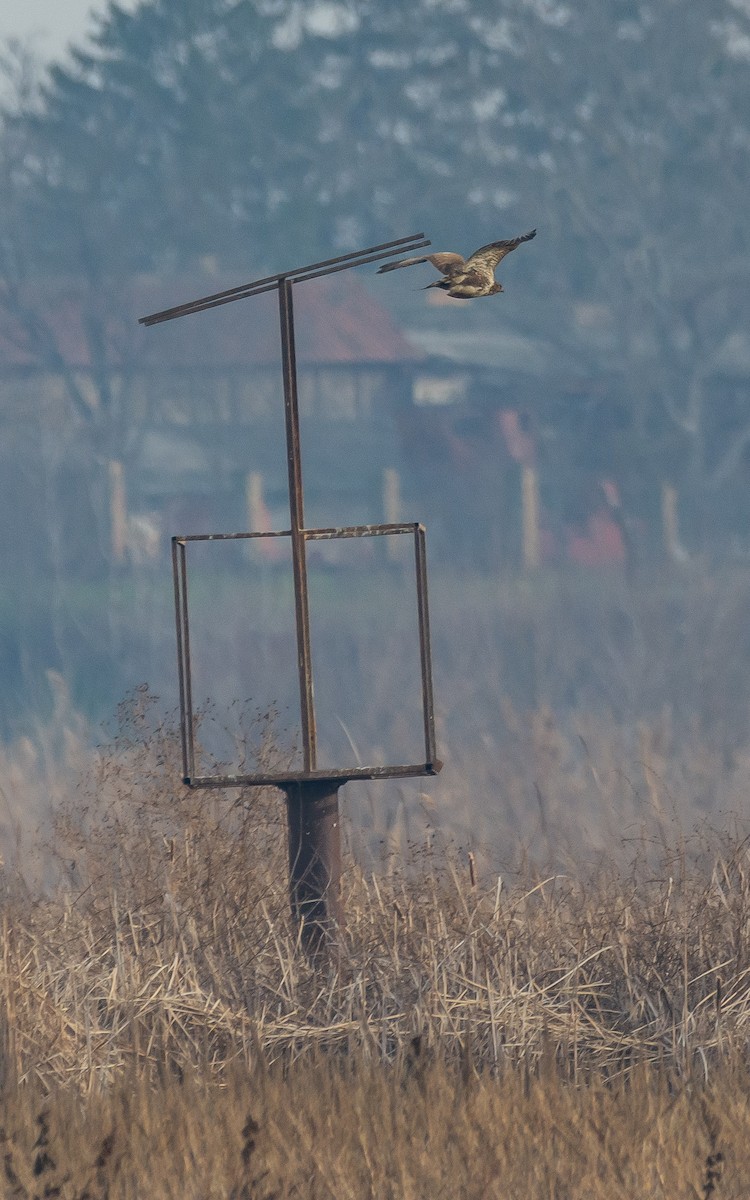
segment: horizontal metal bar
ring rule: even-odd
[[[423,232],[412,235],[364,249],[262,278],[237,287],[209,295],[141,317],[138,323],[149,326],[257,294],[261,291],[273,290],[283,278],[301,279],[313,277],[313,272],[318,275],[345,269],[375,260],[372,256],[389,257],[391,253],[418,247],[430,244]]]
[[[314,528],[305,528],[300,531],[306,540],[327,540],[339,538],[343,539],[370,536],[380,536],[408,534],[413,535],[424,528],[419,522],[397,522],[358,526]],[[291,530],[274,531],[221,533],[186,535],[175,535],[171,541],[178,543],[250,539],[265,538],[291,537]]]
[[[385,524],[331,528],[306,529],[302,531],[306,539],[311,541],[394,535],[409,534],[414,535],[419,527],[418,523],[385,523]]]
[[[214,541],[285,537],[291,537],[291,530],[283,530],[279,531],[269,531],[199,534],[191,535],[173,535],[172,541],[178,543]]]
[[[442,768],[442,762],[436,759],[432,762],[384,767],[363,767],[334,770],[322,768],[311,772],[293,772],[282,774],[207,776],[185,777],[182,781],[191,788],[217,788],[255,786],[274,786],[281,787],[296,783],[329,780],[340,783],[355,780],[436,776]]]

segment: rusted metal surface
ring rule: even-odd
[[[442,761],[436,758],[432,760],[413,764],[336,768],[325,767],[311,772],[286,770],[282,773],[270,773],[221,775],[189,775],[182,780],[189,786],[198,789],[217,789],[239,787],[275,786],[282,789],[289,783],[335,780],[340,784],[357,780],[373,780],[435,776],[442,770]]]
[[[372,525],[319,528],[304,531],[306,540],[322,540],[371,537],[376,536],[406,534],[414,534],[418,527],[417,523],[385,523]]]

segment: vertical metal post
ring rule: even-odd
[[[328,937],[345,924],[340,890],[341,870],[341,853],[338,793],[340,781],[322,779],[285,784],[284,788],[287,800],[290,877],[290,895],[293,919],[301,925],[303,941],[307,950],[316,951]]]
[[[437,761],[433,691],[431,667],[431,649],[429,615],[427,596],[427,573],[426,562],[425,527],[418,523],[415,527],[415,556],[417,579],[418,623],[422,688],[424,730],[426,765],[433,766]]]
[[[315,951],[335,928],[344,925],[340,894],[341,858],[338,797],[339,784],[329,780],[308,780],[286,785],[290,871],[290,897],[293,917],[301,925],[303,941],[308,950]],[[290,508],[291,543],[295,590],[295,606],[303,760],[305,772],[316,770],[317,756],[304,525],[304,513],[293,310],[292,281],[282,277],[278,284]]]
[[[188,616],[185,541],[177,537],[172,537],[173,580],[174,584],[180,708],[183,776],[183,781],[188,782],[195,773],[193,724],[192,689],[190,663],[189,620]]]
[[[292,558],[294,578],[296,628],[303,758],[305,772],[316,769],[316,738],[307,581],[302,477],[292,293],[292,281],[284,276],[278,283],[283,378],[290,508]]]

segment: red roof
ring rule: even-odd
[[[67,367],[84,368],[92,366],[92,329],[102,329],[109,366],[194,367],[273,365],[279,361],[279,328],[277,295],[275,291],[149,328],[137,325],[138,317],[225,287],[223,281],[202,279],[168,281],[138,280],[121,293],[94,298],[75,282],[58,282],[23,297],[22,303],[38,317],[39,332],[33,337],[14,313],[12,304],[0,294],[0,369],[35,366],[54,371],[58,352]],[[325,364],[402,361],[421,357],[421,353],[402,336],[389,315],[353,275],[342,273],[301,283],[294,288],[296,355],[299,364]]]

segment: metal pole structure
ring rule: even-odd
[[[392,257],[396,253],[407,253],[431,245],[420,233],[269,276],[142,317],[139,322],[147,327],[278,289],[291,530],[270,533],[189,535],[172,539],[184,780],[190,787],[264,786],[270,783],[284,791],[287,802],[290,871],[290,899],[293,917],[299,923],[305,947],[316,952],[344,923],[340,892],[341,860],[338,789],[347,779],[402,777],[437,773],[442,765],[436,757],[423,527],[398,524],[311,531],[305,528],[292,293],[294,284]],[[262,536],[290,537],[294,579],[296,636],[303,765],[302,772],[225,777],[196,774],[188,603],[186,546],[188,542]],[[366,536],[415,532],[420,650],[425,744],[424,762],[410,764],[318,770],[306,555],[307,541],[317,538]]]
[[[340,899],[341,862],[338,795],[339,783],[324,779],[299,781],[286,788],[290,873],[290,899],[293,917],[300,925],[305,947],[315,952],[324,938],[343,925],[343,911]],[[295,610],[303,760],[305,773],[316,770],[317,752],[310,633],[301,459],[292,290],[291,280],[284,278],[279,281],[279,304],[289,489],[292,557],[295,586]]]

